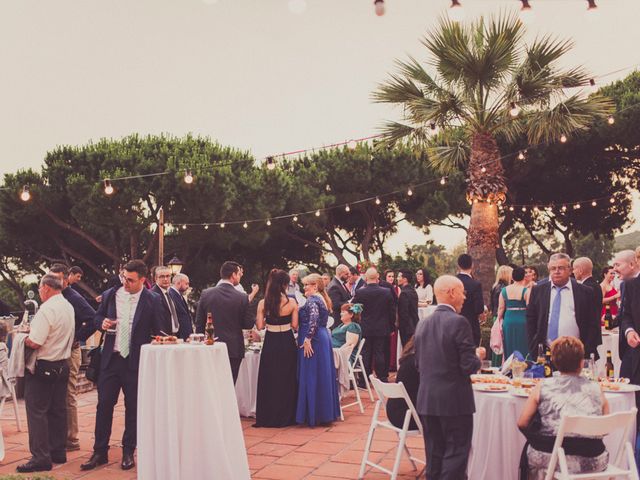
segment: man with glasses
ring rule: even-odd
[[[596,354],[600,336],[600,320],[596,312],[593,293],[590,287],[579,284],[571,275],[571,260],[569,256],[563,253],[556,253],[550,256],[548,267],[550,281],[544,283],[533,288],[527,308],[526,321],[529,350],[531,358],[537,358],[538,344],[549,345],[559,336],[573,336],[580,339],[585,347],[585,353],[588,357],[592,353]]]

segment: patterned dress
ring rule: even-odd
[[[602,415],[602,394],[598,384],[580,376],[572,375],[563,375],[543,380],[538,408],[541,417],[542,425],[540,433],[548,435],[556,435],[563,415],[582,415],[597,416]],[[609,456],[607,451],[596,457],[586,457],[571,455],[566,455],[569,473],[592,472],[603,471],[607,467]],[[551,457],[550,453],[541,452],[529,446],[527,452],[530,470],[529,479],[543,479]]]

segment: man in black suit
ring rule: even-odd
[[[334,319],[334,323],[332,329],[340,325],[340,313],[342,305],[349,302],[352,296],[346,284],[349,277],[349,268],[345,265],[341,264],[336,267],[334,278],[328,283],[327,292],[329,297],[330,297],[333,308],[332,314]]]
[[[472,274],[473,261],[471,256],[467,254],[463,254],[458,257],[457,263],[459,270],[457,278],[461,280],[464,286],[465,292],[465,300],[462,306],[461,315],[467,318],[471,328],[474,342],[476,346],[480,345],[481,336],[479,316],[484,313],[484,302],[483,298],[482,287],[479,281],[473,279]]]
[[[367,285],[357,291],[353,299],[353,303],[359,303],[363,305],[363,311],[361,315],[361,322],[362,336],[366,340],[361,352],[366,373],[371,374],[373,365],[377,378],[387,383],[389,370],[389,352],[390,334],[395,325],[396,315],[394,299],[390,290],[379,285],[379,274],[375,268],[369,268],[365,274]]]
[[[459,314],[465,298],[464,284],[457,278],[449,274],[438,278],[433,285],[438,305],[433,314],[417,324],[415,335],[415,356],[420,378],[416,407],[423,423],[426,454],[428,460],[426,473],[429,480],[456,480],[465,479],[473,431],[474,398],[469,377],[480,369],[481,363],[479,356],[484,357],[484,348],[477,348],[468,320]]]
[[[254,305],[250,303],[247,295],[235,289],[239,282],[242,275],[242,266],[235,262],[229,261],[223,263],[220,270],[221,282],[215,287],[204,290],[199,301],[196,314],[196,331],[204,334],[207,313],[212,313],[215,333],[219,341],[226,343],[227,347],[234,384],[236,382],[241,362],[244,357],[244,342],[242,329],[251,329],[255,324],[256,310]]]
[[[401,291],[398,300],[398,328],[402,345],[405,346],[409,339],[414,335],[417,324],[419,320],[418,311],[418,295],[413,285],[413,273],[409,270],[400,270],[398,274],[397,280]]]
[[[617,325],[621,325],[625,306],[626,289],[627,283],[638,276],[640,272],[640,265],[638,265],[637,259],[633,250],[625,250],[617,253],[614,258],[613,267],[616,273],[622,281],[620,284],[620,306],[616,320]],[[620,377],[631,378],[632,372],[632,367],[631,352],[623,331],[621,328],[619,338],[619,357],[621,361],[620,372]]]
[[[602,343],[601,327],[601,322],[603,302],[603,297],[602,288],[599,283],[593,277],[593,262],[587,257],[580,257],[573,261],[573,275],[580,284],[590,287],[593,293],[593,304],[595,311],[595,316],[598,328],[598,337],[596,340],[596,347]],[[599,356],[596,352],[595,356],[598,358]]]
[[[142,260],[133,260],[124,265],[123,272],[124,286],[111,288],[102,294],[102,300],[95,317],[95,327],[107,331],[102,352],[99,380],[97,384],[98,396],[93,454],[88,462],[81,465],[81,470],[90,470],[108,462],[108,452],[112,426],[113,413],[120,391],[124,392],[125,414],[125,428],[122,440],[123,450],[121,469],[126,470],[135,467],[134,454],[136,446],[138,374],[141,346],[150,343],[152,336],[170,328],[170,320],[166,315],[160,296],[144,287],[148,269]]]
[[[194,330],[194,323],[191,309],[186,299],[186,296],[190,288],[190,279],[185,273],[178,273],[173,276],[172,285],[169,289],[177,309],[178,316],[180,323],[180,336],[186,335],[186,339]]]
[[[193,331],[191,318],[187,310],[185,312],[184,301],[175,289],[170,288],[171,284],[171,268],[164,266],[157,266],[154,271],[155,283],[151,290],[159,295],[162,299],[166,314],[171,320],[171,329],[167,332],[184,340],[186,340]]]
[[[354,267],[349,267],[349,277],[347,282],[347,286],[349,290],[352,298],[355,294],[355,292],[361,288],[364,288],[367,284],[365,280],[358,270]]]
[[[628,347],[628,351],[627,356],[629,364],[629,377],[632,383],[636,385],[640,385],[640,346],[640,308],[640,277],[636,277],[625,281],[625,290],[621,318],[620,333],[626,340]],[[636,392],[636,404],[640,406],[640,392]]]
[[[530,297],[526,313],[526,322],[529,351],[532,358],[536,358],[539,344],[547,345],[560,336],[573,336],[579,338],[584,343],[586,356],[592,353],[597,354],[597,348],[600,337],[600,323],[594,304],[594,294],[590,287],[579,284],[571,275],[570,257],[562,252],[551,255],[548,265],[550,276],[550,281],[533,288]]]

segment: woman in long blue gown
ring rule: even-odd
[[[335,421],[340,416],[340,412],[336,371],[333,357],[331,337],[327,328],[327,321],[331,307],[331,302],[324,290],[324,284],[320,275],[312,274],[303,279],[304,291],[308,301],[299,309],[298,356],[298,394],[296,416],[296,422],[301,424],[305,423],[311,426]]]
[[[512,284],[503,288],[499,299],[498,316],[503,319],[503,348],[505,361],[516,349],[524,356],[526,356],[529,349],[527,340],[526,321],[526,309],[529,298],[529,293],[526,286],[525,273],[523,267],[516,267],[512,272]]]

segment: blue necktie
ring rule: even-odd
[[[549,320],[548,333],[548,337],[550,341],[554,341],[558,337],[561,306],[561,296],[562,290],[567,289],[567,286],[559,287],[554,285],[553,287],[557,292],[555,297],[551,308],[551,312]]]

